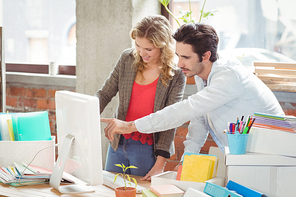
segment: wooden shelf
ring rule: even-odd
[[[260,79],[273,91],[295,92],[296,92],[296,63],[292,63],[272,62],[254,62],[255,72],[255,73],[258,77]]]

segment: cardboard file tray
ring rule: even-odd
[[[0,141],[0,166],[3,167],[12,166],[14,161],[15,162],[24,162],[28,165],[34,157],[42,148],[48,147],[50,147],[45,149],[38,153],[31,165],[34,165],[42,167],[51,170],[53,170],[55,159],[55,147],[53,146],[55,143],[55,137],[53,136],[52,135],[51,140],[39,141]]]

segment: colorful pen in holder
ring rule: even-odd
[[[248,140],[248,135],[253,124],[255,120],[255,118],[248,116],[246,121],[244,121],[244,114],[241,118],[240,120],[238,117],[235,123],[228,123],[228,126],[227,137],[230,153],[231,154],[245,154]]]

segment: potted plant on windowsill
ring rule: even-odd
[[[171,0],[159,0],[159,1],[164,7],[167,11],[175,20],[178,24],[180,27],[181,25],[178,19],[180,19],[185,23],[193,23],[197,22],[195,18],[192,17],[191,3],[190,0],[189,1],[189,11],[185,11],[181,8],[183,7],[178,6],[179,10],[179,16],[175,16],[168,8],[168,4],[169,4]],[[212,10],[208,12],[205,12],[204,9],[206,2],[206,0],[204,0],[204,2],[201,10],[200,11],[200,17],[198,22],[201,23],[203,19],[207,19],[209,16],[213,16],[216,11],[217,13],[217,10]]]
[[[198,21],[197,22],[196,18],[192,17],[192,14],[193,12],[191,8],[191,4],[190,0],[188,1],[189,5],[189,11],[187,11],[183,10],[181,6],[178,6],[179,11],[179,15],[177,16],[176,16],[169,10],[168,6],[171,0],[159,0],[159,1],[164,7],[167,11],[175,20],[179,26],[180,28],[181,24],[179,21],[179,19],[185,23],[194,23],[198,22],[200,23],[204,20],[208,19],[209,16],[214,16],[214,13],[218,11],[219,10],[213,10],[206,12],[204,10],[206,2],[206,0],[204,0],[204,2],[201,10],[200,11],[200,16]],[[187,84],[195,84],[195,82],[194,77],[188,77],[187,82]]]
[[[126,175],[126,170],[130,168],[138,168],[135,166],[126,166],[123,164],[115,164],[115,166],[121,167],[123,172],[121,173],[116,174],[116,176],[114,178],[114,183],[119,175],[122,176],[122,177],[124,181],[124,187],[119,187],[115,189],[115,191],[116,197],[134,197],[136,196],[136,192],[137,182],[135,178],[131,177],[127,174]],[[125,186],[128,184],[131,185],[131,180],[135,183],[135,187],[129,187]]]

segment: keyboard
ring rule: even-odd
[[[103,184],[114,189],[118,187],[124,187],[124,182],[123,178],[119,175],[114,183],[114,178],[116,174],[105,171],[103,171]],[[142,193],[142,190],[147,189],[139,185],[137,185],[136,189],[136,193]],[[126,186],[129,187],[135,187],[135,185],[132,181],[131,184],[131,185],[127,183]]]

